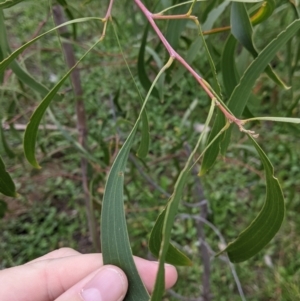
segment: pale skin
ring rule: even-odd
[[[103,265],[101,254],[82,254],[70,248],[64,248],[51,252],[24,265],[11,268],[0,271],[0,300],[5,301],[119,301],[123,300],[128,288],[128,283],[125,273],[117,267],[110,265]],[[135,262],[139,273],[148,291],[151,293],[154,285],[158,264],[135,256]],[[166,264],[165,269],[166,289],[174,285],[177,279],[177,273],[175,267]]]

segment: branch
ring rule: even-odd
[[[164,36],[156,24],[154,20],[157,19],[188,19],[193,21],[199,24],[197,17],[191,15],[191,7],[187,13],[182,15],[168,15],[164,16],[160,13],[156,14],[151,13],[140,0],[134,0],[137,5],[145,16],[155,32],[165,47],[171,57],[179,62],[196,80],[211,99],[215,101],[216,105],[224,115],[230,123],[235,123],[239,127],[240,131],[249,133],[249,134],[253,135],[254,133],[245,129],[244,129],[242,121],[234,116],[225,105],[219,98],[211,88],[209,84],[188,64],[174,49],[169,43]]]

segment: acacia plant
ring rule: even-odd
[[[136,72],[127,66],[140,97],[141,104],[139,114],[131,131],[122,145],[111,167],[106,183],[101,212],[101,246],[104,263],[117,265],[125,271],[129,280],[129,289],[125,300],[162,300],[164,292],[164,266],[166,262],[176,265],[188,266],[192,264],[190,259],[170,243],[172,229],[181,199],[188,179],[196,168],[200,177],[204,177],[213,166],[219,155],[225,155],[231,140],[231,136],[244,135],[254,147],[264,168],[266,184],[266,196],[262,209],[251,223],[240,235],[216,255],[226,254],[232,263],[242,262],[252,257],[264,248],[278,232],[284,219],[285,207],[283,194],[271,162],[257,141],[259,135],[263,136],[263,141],[267,142],[268,137],[263,133],[253,131],[250,126],[260,121],[269,121],[291,123],[300,123],[300,118],[291,118],[293,108],[287,112],[281,112],[281,116],[254,116],[251,107],[252,91],[258,78],[264,73],[279,89],[287,90],[291,89],[292,80],[298,65],[300,51],[298,34],[300,28],[299,9],[293,1],[284,4],[274,0],[199,1],[195,0],[186,1],[164,0],[152,1],[132,0],[125,3],[145,26],[140,43]],[[160,213],[152,230],[149,242],[149,250],[159,259],[159,268],[153,293],[150,297],[136,270],[129,241],[124,208],[123,186],[127,163],[134,142],[140,141],[136,156],[142,161],[146,159],[152,141],[147,112],[152,107],[148,103],[151,98],[171,98],[172,90],[184,75],[193,78],[195,84],[193,88],[206,95],[210,101],[210,107],[202,131],[178,177],[174,179],[175,185],[164,210]],[[40,168],[36,154],[36,142],[40,123],[51,102],[61,100],[62,96],[59,92],[65,81],[92,50],[104,43],[109,28],[119,46],[126,64],[128,64],[119,39],[120,25],[114,11],[114,0],[107,1],[106,14],[102,16],[75,18],[77,11],[69,1],[61,0],[52,5],[61,5],[70,19],[35,37],[14,51],[10,50],[9,41],[5,33],[4,10],[25,1],[19,0],[7,0],[0,3],[0,25],[1,31],[0,72],[2,82],[6,70],[11,69],[22,83],[40,94],[42,99],[30,118],[24,134],[24,153],[27,160],[34,168]],[[39,39],[53,31],[59,31],[66,26],[72,25],[73,35],[71,39],[76,40],[76,29],[82,22],[94,22],[102,25],[102,32],[95,42],[69,71],[49,90],[21,68],[18,62],[18,56]],[[261,49],[255,46],[255,31],[265,22],[273,22],[274,15],[280,11],[287,11],[289,24],[278,28],[276,37],[260,44]],[[287,79],[281,79],[277,74],[272,62],[282,47],[289,43],[294,43],[298,45],[295,49],[290,49],[290,73]],[[0,192],[7,196],[15,197],[17,193],[14,184],[1,158],[0,165]],[[243,70],[237,64],[237,59],[243,50],[253,57]],[[84,142],[76,147],[89,162],[96,160],[88,151]],[[199,70],[196,60],[199,49],[206,50],[200,60],[207,62],[205,70]],[[221,53],[216,50],[210,40],[217,37],[223,38],[224,45]],[[195,40],[181,39],[182,33],[187,28]],[[145,59],[149,33],[152,37],[150,56]],[[185,55],[180,54],[179,45],[184,40],[188,46]],[[8,155],[10,150],[2,132],[1,141]],[[88,200],[87,205],[90,220],[93,209]],[[146,98],[139,89],[141,85],[147,91]],[[82,175],[86,175],[83,162]],[[77,83],[72,80],[75,91]],[[90,231],[96,226],[90,225]]]

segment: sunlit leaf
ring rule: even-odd
[[[16,197],[17,195],[16,188],[15,190],[15,185],[11,177],[7,171],[6,172],[5,166],[2,160],[1,155],[0,157],[0,193],[4,194],[4,195],[12,197]]]
[[[277,178],[274,177],[274,170],[267,156],[254,139],[249,134],[248,136],[255,147],[259,155],[265,169],[266,185],[266,199],[262,209],[256,218],[252,222],[248,228],[241,232],[237,239],[230,243],[228,245],[222,252],[227,252],[229,257],[232,262],[242,262],[254,256],[266,246],[279,230],[283,221],[285,212],[285,207],[283,194]]]

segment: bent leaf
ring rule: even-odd
[[[16,60],[15,60],[11,62],[10,67],[12,70],[16,75],[20,81],[21,81],[35,91],[39,93],[44,97],[49,93],[49,91],[45,86],[38,82],[32,77],[24,70],[22,69]],[[3,58],[2,57],[1,61],[3,60],[5,56],[9,55],[11,52],[8,41],[7,36],[4,20],[3,12],[1,10],[0,13],[0,32],[2,33],[0,36],[0,47]],[[57,95],[55,97],[56,100],[61,100],[63,96]]]
[[[244,3],[239,3],[233,2],[231,9],[231,31],[233,35],[252,55],[255,59],[257,57],[258,53],[253,41],[253,31],[251,23]],[[266,74],[278,85],[286,90],[290,88],[284,84],[284,83],[273,70],[269,64],[265,70]]]
[[[101,217],[101,244],[104,264],[112,264],[121,268],[125,273],[128,279],[129,287],[125,300],[148,301],[149,296],[140,278],[133,259],[128,236],[126,221],[123,204],[123,197],[124,175],[130,149],[133,142],[137,127],[135,126],[120,151],[113,165],[109,174],[104,193]]]
[[[191,169],[193,167],[193,163],[194,157],[200,145],[202,140],[205,135],[205,132],[211,120],[215,106],[215,102],[216,101],[212,100],[210,110],[207,117],[204,128],[198,140],[196,145],[190,155],[184,167],[181,171],[176,182],[174,187],[174,191],[166,207],[165,212],[165,217],[163,219],[163,223],[161,233],[157,238],[161,240],[154,243],[160,245],[159,250],[159,267],[156,278],[155,283],[154,290],[151,297],[150,301],[155,301],[162,300],[165,284],[165,273],[164,264],[170,247],[170,243],[171,233],[174,222],[175,217],[177,213],[179,204],[182,197],[184,188]],[[159,218],[156,222],[160,223],[162,222]],[[153,234],[157,233],[156,230]]]
[[[273,166],[264,152],[251,135],[248,135],[251,141],[255,147],[259,155],[265,169],[266,185],[266,199],[262,209],[258,215],[248,228],[245,229],[233,242],[229,243],[225,250],[219,253],[227,252],[229,257],[232,262],[242,262],[254,256],[268,244],[278,231],[280,228],[284,218],[285,210],[284,198],[278,179],[274,177],[274,171]]]
[[[124,143],[114,162],[108,177],[105,189],[102,206],[100,232],[101,230],[101,244],[104,264],[111,264],[119,266],[127,275],[129,286],[128,292],[124,300],[129,301],[149,301],[149,295],[137,271],[133,258],[129,240],[124,209],[123,191],[124,181],[124,175],[129,153],[134,140],[135,135],[145,109],[147,102],[156,83],[161,75],[173,62],[173,58],[170,58],[167,64],[161,70],[158,74],[149,90],[142,107],[137,120],[131,132]]]
[[[28,161],[32,166],[36,168],[40,168],[40,167],[35,157],[35,147],[38,129],[39,125],[44,114],[46,110],[50,104],[52,100],[64,82],[70,74],[85,57],[100,41],[99,40],[89,49],[87,51],[78,61],[64,76],[50,91],[47,95],[42,101],[36,109],[30,118],[30,120],[26,128],[24,135],[24,139],[23,143],[25,156]]]
[[[150,236],[149,245],[149,249],[154,256],[158,258],[162,239],[162,234],[163,226],[166,210],[167,209],[164,209],[159,216],[151,232]],[[192,264],[191,260],[183,253],[176,248],[170,243],[169,246],[167,253],[166,252],[165,262],[175,265],[180,266],[191,266]]]
[[[291,24],[263,49],[256,58],[249,66],[241,78],[239,84],[235,88],[230,97],[228,107],[233,114],[238,118],[243,112],[251,93],[253,87],[260,74],[262,73],[281,47],[286,44],[288,40],[294,36],[300,28],[300,20],[296,20]],[[213,165],[217,157],[216,153],[218,146],[214,145],[208,149],[204,157],[201,169],[201,175],[205,174]],[[231,127],[226,132],[226,133],[221,146],[223,154],[225,152],[228,146],[230,139]],[[225,120],[224,123],[219,122],[214,124],[209,140],[213,140],[212,133],[217,134],[225,124]]]
[[[229,107],[232,113],[236,115],[237,117],[241,115],[246,105],[250,95],[252,89],[256,81],[259,76],[264,70],[269,63],[274,57],[279,49],[286,44],[288,40],[292,38],[297,32],[300,28],[300,20],[296,20],[283,31],[260,52],[256,59],[252,62],[243,75],[238,86],[236,87],[231,96],[229,102]]]
[[[17,193],[15,189],[15,185],[11,177],[7,171],[6,172],[5,166],[2,160],[1,155],[0,157],[0,193],[10,197],[16,197],[17,195]]]
[[[273,13],[275,9],[276,5],[275,1],[273,0],[266,0],[268,1],[264,1],[264,2],[257,12],[253,15],[251,17],[251,22],[253,26],[254,26],[264,21],[270,17]]]

